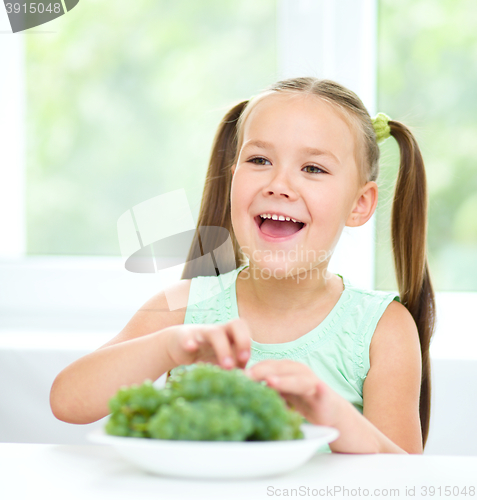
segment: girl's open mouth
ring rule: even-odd
[[[286,221],[268,219],[264,219],[259,215],[254,218],[260,235],[268,241],[283,241],[293,237],[307,225],[301,222]]]

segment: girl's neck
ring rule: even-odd
[[[287,277],[276,278],[271,274],[265,273],[251,263],[246,269],[239,273],[237,280],[241,282],[240,287],[247,295],[248,301],[252,301],[256,307],[263,311],[282,313],[291,309],[295,311],[309,311],[318,308],[325,302],[336,297],[343,291],[343,282],[339,277],[327,271],[327,267],[321,268],[317,267],[306,273],[302,273],[294,276],[290,272]]]

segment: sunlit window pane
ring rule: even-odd
[[[428,247],[431,272],[436,289],[442,291],[477,291],[477,45],[477,31],[475,27],[477,16],[477,2],[465,0],[403,0],[399,2],[379,0],[379,60],[378,101],[380,110],[411,127],[417,138],[426,162],[429,190],[429,220]],[[382,147],[381,187],[377,221],[377,236],[376,287],[386,289],[396,288],[392,267],[389,224],[392,189],[397,175],[398,153],[395,141],[388,140]]]
[[[84,0],[70,13],[48,24],[52,33],[26,37],[27,99],[27,254],[120,255],[116,225],[119,216],[135,205],[160,194],[181,188],[186,190],[193,214],[197,215],[212,142],[219,120],[233,104],[254,94],[276,79],[276,0],[211,0],[198,2],[191,0],[136,0],[132,2],[104,2]]]

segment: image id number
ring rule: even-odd
[[[447,486],[443,487],[441,486],[437,487],[431,486],[421,486],[421,496],[455,496],[453,497],[462,496],[475,496],[475,486],[463,487],[459,488],[458,486]]]
[[[41,3],[22,4],[18,3],[6,3],[7,14],[16,13],[32,13],[30,14],[47,12],[50,13],[55,13],[57,14],[62,12],[60,3],[51,3],[47,4]]]

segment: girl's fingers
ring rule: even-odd
[[[256,364],[245,373],[254,380],[264,380],[272,387],[280,392],[298,395],[298,396],[307,397],[317,394],[322,383],[310,368],[303,364],[290,360],[267,360]]]
[[[251,342],[251,337],[249,328],[246,322],[241,319],[236,319],[224,325],[230,340],[233,344],[236,358],[238,361],[239,366],[244,367],[246,364],[250,356]]]
[[[195,339],[197,343],[203,342],[203,336],[199,333],[201,332],[197,332],[195,335]]]
[[[262,380],[271,375],[282,375],[300,373],[304,374],[314,373],[305,365],[289,360],[266,360],[258,363],[246,371],[246,374],[255,380]]]
[[[204,340],[208,342],[212,346],[218,361],[223,368],[229,369],[234,367],[236,363],[232,351],[228,337],[223,327],[218,326],[214,326],[203,331]]]
[[[185,347],[188,351],[192,352],[196,351],[199,347],[200,344],[203,343],[203,337],[199,335],[195,335],[195,336],[187,338],[185,342]]]
[[[189,352],[191,352],[195,351],[198,347],[198,343],[196,337],[195,338],[193,331],[192,334],[187,334],[189,335],[184,336],[180,343],[185,350]]]
[[[189,330],[185,336],[181,339],[180,344],[183,350],[191,356],[190,360],[184,360],[183,363],[193,362],[199,355],[200,357],[200,352],[204,346],[204,337],[198,329],[193,327]]]
[[[197,341],[192,338],[187,338],[185,342],[185,348],[188,350],[195,350],[198,346]]]
[[[183,348],[188,349],[194,349],[198,347],[198,345],[203,339],[198,328],[194,325],[187,325],[187,329],[185,329],[181,336],[180,340],[180,344]]]
[[[292,375],[282,375],[284,376],[270,375],[264,378],[269,386],[277,390],[277,391],[304,397],[310,397],[316,395],[318,390],[318,386],[320,382],[318,379],[309,377],[304,377],[298,374]]]
[[[244,320],[238,319],[229,322],[223,325],[194,325],[189,329],[181,342],[183,349],[192,355],[194,353],[199,360],[205,357],[208,359],[215,356],[218,364],[227,370],[238,366],[244,368],[250,357],[251,341],[250,332],[248,326]]]

